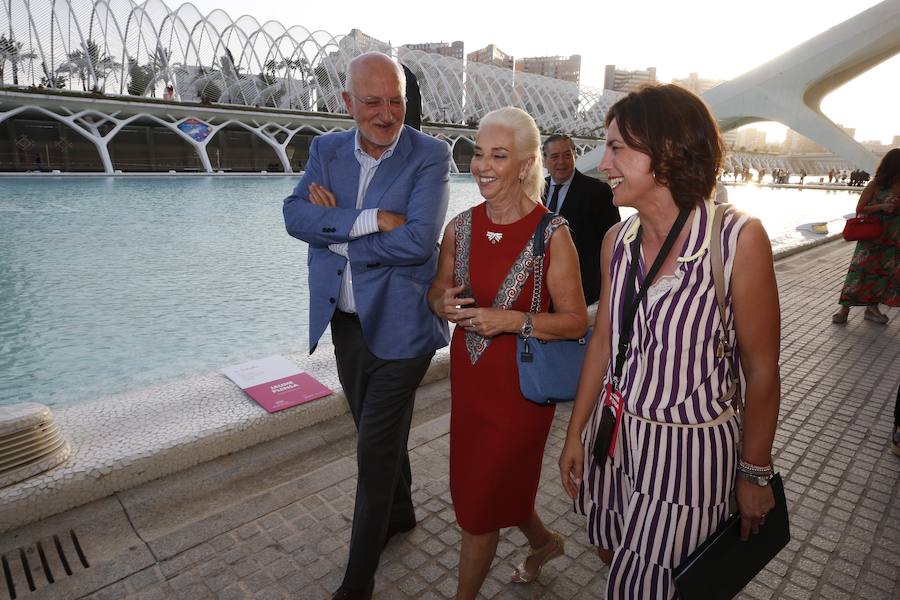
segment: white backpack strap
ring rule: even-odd
[[[738,374],[734,364],[734,356],[726,324],[726,300],[727,292],[725,283],[724,264],[722,249],[722,230],[724,215],[729,205],[717,204],[715,209],[712,227],[712,238],[710,244],[710,252],[711,266],[714,282],[716,299],[720,318],[719,337],[717,351],[717,357],[725,357],[728,363],[729,373],[731,377],[731,383],[726,396],[732,400],[732,405],[739,416],[743,413],[743,402],[740,394],[736,394],[738,383]]]

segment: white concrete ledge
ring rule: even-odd
[[[805,250],[811,249],[832,241],[842,240],[842,233],[831,233],[829,234],[812,234],[806,241],[787,248],[782,249],[773,253],[773,260],[776,262],[780,260],[796,254]]]
[[[744,182],[722,181],[724,185],[731,187],[753,186],[777,189],[794,189],[798,190],[809,189],[831,191],[842,191],[861,192],[865,186],[850,186],[849,184],[808,182],[804,184],[794,183],[779,184],[768,182],[761,183],[753,181]]]
[[[104,398],[54,410],[55,421],[73,448],[70,458],[59,466],[27,480],[0,489],[0,531],[6,531],[198,464],[284,435],[348,412],[346,401],[337,378],[331,346],[322,344],[312,358],[303,353],[289,355],[300,367],[337,392],[331,396],[270,415],[223,375],[213,372],[171,381],[133,392]],[[445,348],[437,353],[422,384],[445,378],[449,373],[449,351]]]

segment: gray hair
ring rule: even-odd
[[[479,130],[488,125],[497,125],[510,129],[513,133],[520,160],[533,158],[533,163],[522,183],[525,192],[531,199],[539,202],[544,190],[545,182],[543,175],[543,164],[541,153],[540,133],[534,120],[528,113],[521,109],[513,107],[505,107],[490,112],[481,119],[479,125]]]
[[[371,51],[359,55],[355,57],[348,63],[348,67],[345,76],[345,81],[344,90],[352,94],[352,82],[354,70],[364,68],[366,63],[374,60],[390,62],[396,69],[401,86],[401,91],[405,97],[406,89],[406,77],[402,67],[388,55],[377,51]]]

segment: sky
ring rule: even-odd
[[[814,36],[876,4],[880,0],[755,0],[751,2],[724,2],[720,0],[644,0],[547,2],[466,0],[365,2],[357,0],[334,2],[285,2],[281,0],[192,0],[203,14],[219,7],[235,18],[248,13],[261,22],[276,20],[288,26],[301,25],[311,31],[321,29],[337,36],[355,28],[395,46],[410,43],[463,40],[467,53],[491,43],[513,56],[582,55],[582,84],[602,88],[605,64],[615,64],[617,68],[642,69],[655,65],[659,79],[665,82],[697,72],[701,78],[731,79],[762,64]],[[897,94],[900,89],[900,55],[895,56],[828,95],[822,102],[822,111],[835,122],[855,129],[859,141],[878,140],[887,143],[900,132],[900,112],[897,108]],[[784,137],[784,127],[769,127],[769,142]],[[174,9],[179,0],[165,0]]]

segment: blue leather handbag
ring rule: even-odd
[[[534,338],[517,338],[517,360],[520,390],[525,398],[538,404],[549,404],[574,400],[581,369],[592,332],[590,328],[585,336],[576,340],[567,340],[545,341]]]
[[[574,400],[581,370],[591,333],[590,328],[584,337],[574,340],[563,340],[545,341],[530,337],[518,336],[517,341],[517,362],[520,390],[525,398],[535,403],[544,405]],[[534,291],[532,299],[531,312],[536,313],[540,311],[543,270],[544,240],[546,227],[555,214],[547,213],[541,219],[534,235],[533,246],[533,265]]]

